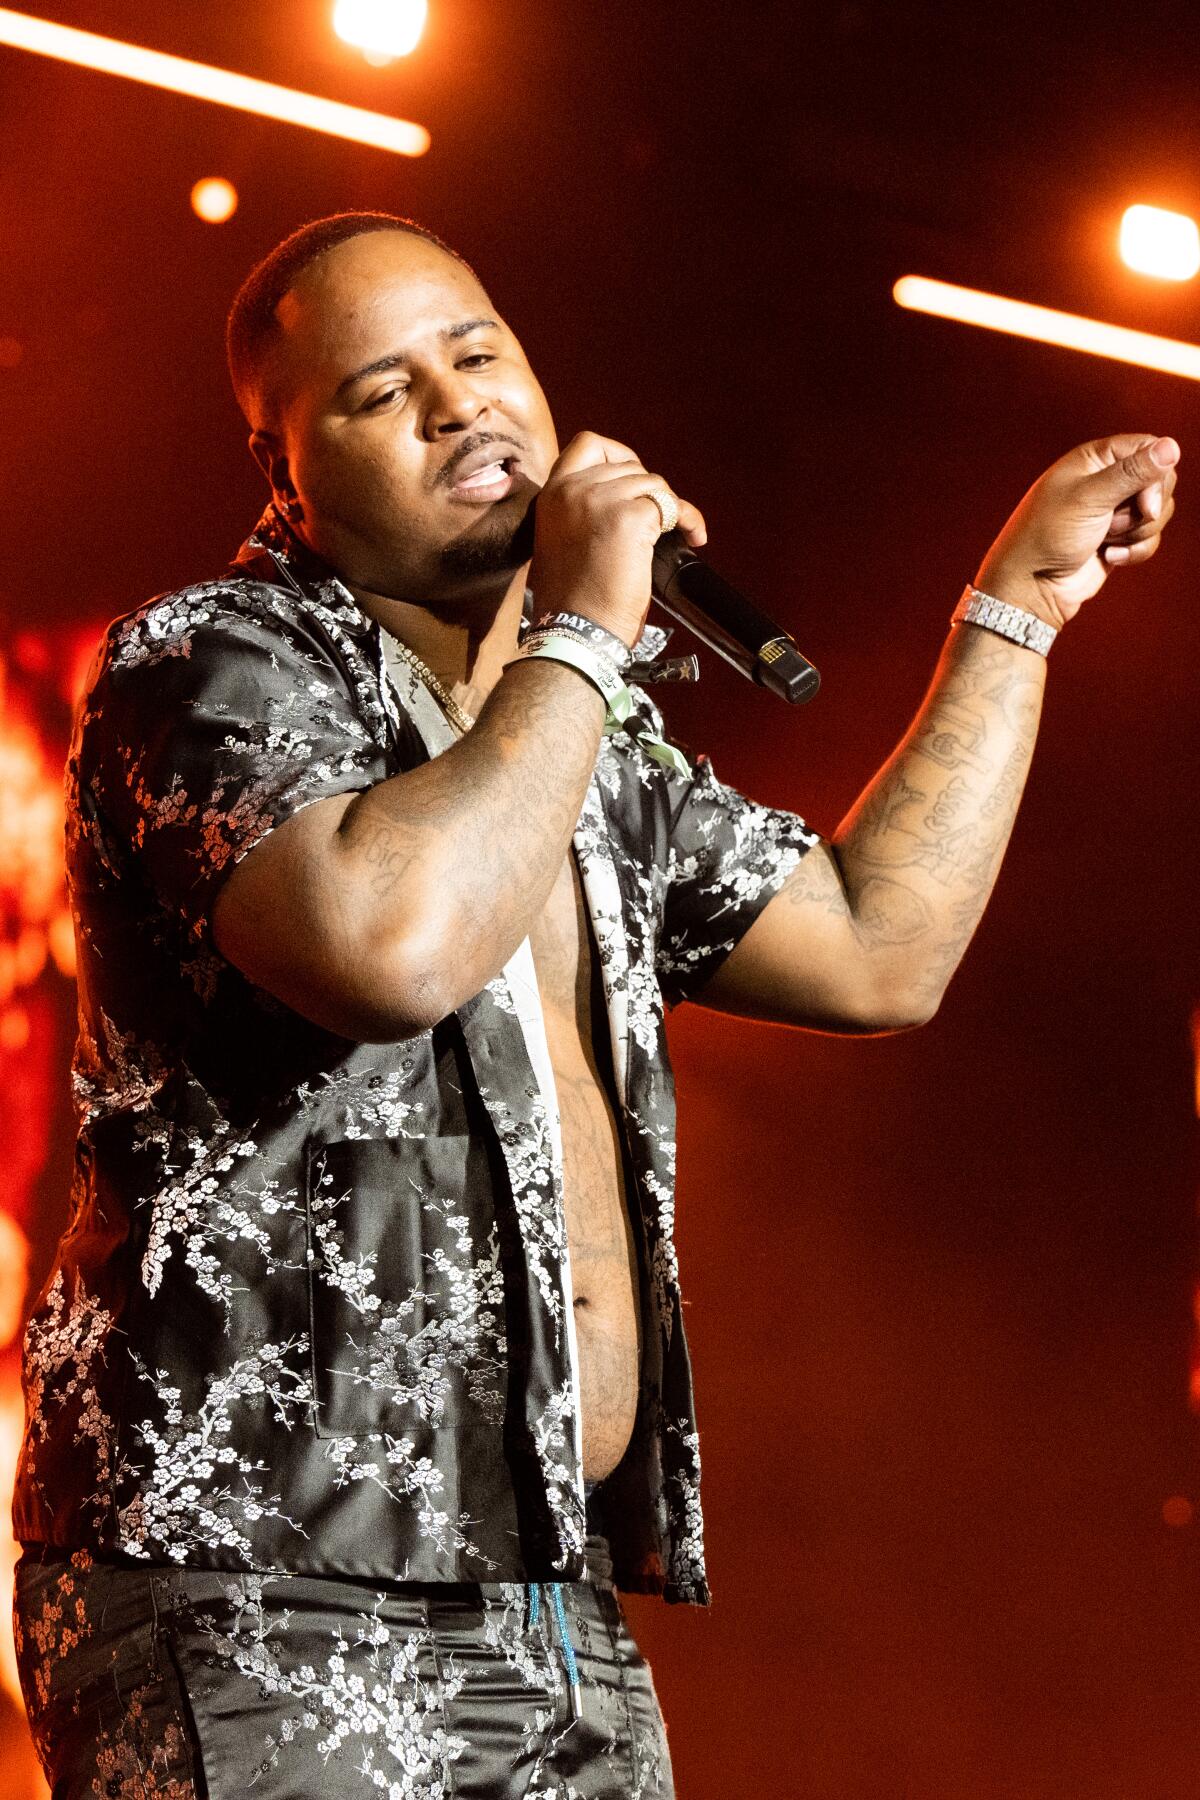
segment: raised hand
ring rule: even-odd
[[[1061,628],[1103,584],[1110,569],[1143,562],[1153,555],[1173,511],[1180,447],[1174,439],[1137,432],[1096,440],[1073,449],[1051,466],[1028,491],[989,550],[975,578],[975,587],[1038,614]]]

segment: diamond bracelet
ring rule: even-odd
[[[951,618],[951,624],[971,623],[994,632],[1045,657],[1058,634],[1057,629],[1031,611],[988,595],[967,583]]]

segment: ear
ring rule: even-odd
[[[275,502],[288,519],[294,522],[302,518],[302,508],[291,477],[287,455],[278,437],[270,431],[255,430],[249,440],[249,447],[252,455],[269,482]]]

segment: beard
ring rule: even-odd
[[[532,558],[534,532],[534,507],[532,502],[523,516],[514,523],[498,520],[486,529],[454,540],[442,548],[439,561],[442,574],[458,580],[472,580],[493,575],[510,574]]]

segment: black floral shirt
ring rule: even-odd
[[[113,622],[98,648],[67,761],[67,863],[78,942],[79,1027],[72,1076],[79,1126],[70,1220],[24,1342],[28,1421],[14,1504],[18,1540],[197,1567],[419,1580],[580,1580],[585,1529],[577,1362],[552,1081],[536,1070],[507,970],[420,1038],[357,1044],[313,1024],[249,982],[214,949],[209,925],[217,888],[241,857],[293,812],[327,796],[362,790],[426,760],[421,683],[394,678],[381,631],[330,572],[311,563],[270,510],[225,576],[166,595]],[[674,1095],[662,1011],[700,988],[817,837],[795,815],[759,806],[721,785],[705,759],[685,778],[624,733],[605,738],[573,841],[603,976],[641,1282],[643,1361],[633,1441],[606,1485],[606,1519],[619,1586],[705,1603],[697,1434],[674,1248]]]

